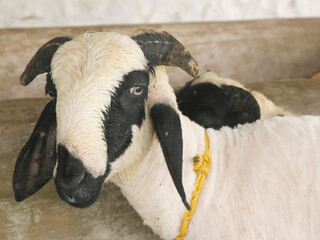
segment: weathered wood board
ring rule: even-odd
[[[312,115],[320,115],[320,78],[316,79],[295,79],[274,81],[256,82],[247,84],[246,87],[262,92],[267,97],[273,100],[274,103],[293,113],[297,114]]]
[[[53,38],[59,36],[70,36],[90,30],[99,31],[113,31],[123,33],[131,33],[138,29],[151,29],[168,31],[179,39],[190,51],[198,62],[201,72],[209,69],[216,72],[221,76],[236,79],[244,83],[294,78],[304,78],[312,75],[320,70],[320,18],[313,19],[279,19],[252,21],[228,22],[185,23],[142,25],[115,25],[56,28],[14,29],[0,29],[0,100],[19,98],[43,97],[44,76],[39,76],[27,89],[19,85],[19,78],[28,62],[42,44]],[[173,86],[181,85],[192,78],[179,69],[170,67],[169,72]]]

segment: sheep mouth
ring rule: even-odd
[[[84,179],[76,186],[71,187],[73,188],[69,188],[62,186],[55,178],[55,183],[58,195],[60,196],[60,198],[69,204],[74,207],[80,208],[84,208],[88,207],[96,202],[100,194],[104,180],[105,177],[103,176],[97,178],[93,178],[92,174],[86,173]]]

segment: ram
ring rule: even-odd
[[[295,117],[276,117],[258,121],[235,128],[205,129],[182,114],[178,109],[176,98],[163,65],[176,65],[196,77],[198,70],[197,65],[187,50],[173,37],[167,33],[147,31],[131,37],[116,33],[88,33],[70,38],[64,37],[53,39],[39,49],[26,68],[21,78],[22,84],[27,85],[40,73],[49,72],[46,89],[53,97],[43,111],[29,140],[22,150],[17,160],[13,178],[13,186],[16,200],[21,201],[38,190],[53,176],[58,194],[63,200],[76,207],[87,207],[97,200],[104,182],[111,181],[118,185],[130,203],[151,228],[164,239],[172,239],[178,236],[184,214],[195,211],[186,231],[186,239],[318,239],[320,235],[320,118],[315,116]],[[193,169],[194,163],[206,162],[210,157],[212,165],[199,173],[209,173],[196,202],[194,197],[197,175]],[[193,156],[197,154],[204,154],[205,158]],[[180,237],[185,237],[182,230]]]
[[[219,129],[224,126],[235,127],[239,124],[251,123],[257,120],[277,116],[288,116],[293,114],[276,105],[262,94],[256,91],[245,88],[243,85],[233,79],[223,78],[211,71],[207,71],[187,83],[183,87],[176,90],[176,96],[179,110],[185,115],[197,123],[206,128],[210,128]]]

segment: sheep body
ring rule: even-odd
[[[161,65],[176,64],[195,76],[198,70],[193,57],[168,33],[157,33],[150,31],[132,38],[117,34],[93,33],[75,37],[57,49],[52,49],[51,41],[40,48],[22,75],[22,82],[28,84],[37,74],[50,70],[57,95],[51,104],[47,105],[44,111],[56,112],[56,117],[48,120],[42,115],[30,139],[18,157],[13,180],[16,199],[21,201],[40,189],[39,180],[50,179],[51,173],[42,174],[39,169],[51,169],[55,163],[56,169],[53,175],[59,196],[72,206],[87,207],[97,200],[104,181],[114,181],[147,224],[164,239],[173,239],[178,234],[184,213],[192,194],[196,177],[192,159],[196,154],[203,154],[205,150],[205,129],[182,114],[178,109],[177,101],[165,70]],[[244,125],[235,129],[223,128],[219,131],[207,130],[210,139],[211,169],[199,198],[198,207],[187,232],[187,239],[284,239],[319,238],[319,164],[320,154],[319,147],[320,117],[276,118]],[[51,51],[52,65],[42,68],[42,59]],[[51,132],[50,137],[57,137],[57,141],[46,141],[51,125],[55,127],[56,119],[57,125],[56,131]],[[132,94],[131,90],[137,87],[143,90],[143,94]],[[43,128],[47,134],[45,138],[40,134]],[[57,161],[51,154],[57,153]],[[177,52],[181,59],[175,57]]]
[[[211,129],[207,130],[210,141],[211,169],[198,200],[197,209],[189,225],[186,239],[317,239],[320,235],[320,231],[318,227],[320,223],[320,154],[319,147],[320,117],[306,117],[290,117],[286,118],[276,117],[241,126],[233,130],[226,127],[218,131]],[[114,180],[129,201],[149,226],[164,239],[171,239],[177,236],[185,209],[181,203],[171,180],[164,161],[159,158],[155,160],[155,156],[161,156],[161,148],[155,138],[151,149],[144,159],[135,168],[134,174],[129,174],[124,178]],[[188,201],[190,198],[196,177],[193,171],[192,158],[195,154],[204,153],[204,130],[181,115],[184,148],[183,175],[183,181]]]
[[[209,130],[208,134],[213,143],[211,147],[212,165],[211,169],[212,173],[208,176],[207,184],[203,191],[203,197],[199,198],[198,206],[210,206],[212,222],[208,223],[202,220],[204,224],[194,224],[189,227],[199,228],[191,233],[188,239],[194,239],[196,232],[202,232],[206,229],[211,229],[213,238],[208,239],[298,239],[317,239],[320,235],[320,231],[318,227],[320,223],[320,154],[319,147],[320,117],[284,118],[278,117],[243,126],[233,131],[228,128],[224,128],[219,133]],[[200,222],[209,210],[209,207],[199,208],[203,210],[198,209],[193,223]],[[199,238],[205,239],[205,236]]]

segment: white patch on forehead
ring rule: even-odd
[[[146,69],[147,62],[141,49],[130,37],[116,33],[84,33],[86,34],[74,37],[72,41],[66,43],[59,48],[55,54],[51,63],[52,73],[52,77],[57,89],[57,104],[56,108],[57,116],[57,143],[62,144],[77,158],[81,161],[91,174],[95,177],[102,175],[105,172],[107,160],[107,148],[104,135],[103,120],[104,118],[103,113],[109,107],[111,100],[111,96],[119,85],[124,75],[134,70],[139,70]]]

